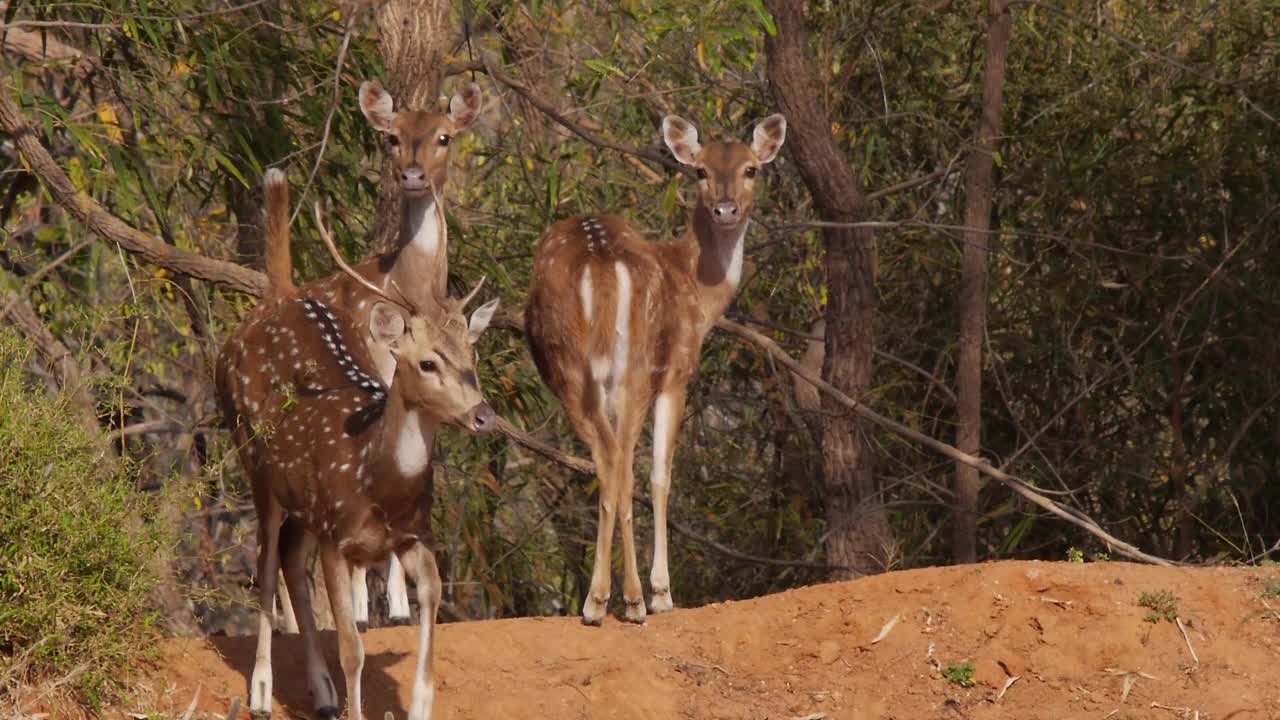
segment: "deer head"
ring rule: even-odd
[[[452,97],[448,114],[417,110],[395,110],[392,96],[375,81],[365,81],[359,88],[360,107],[371,127],[385,134],[392,158],[397,164],[401,189],[408,198],[441,192],[447,180],[448,164],[448,147],[454,136],[468,128],[479,114],[482,104],[482,94],[478,85],[472,83]]]
[[[496,425],[496,415],[482,395],[475,369],[476,354],[471,345],[487,326],[497,304],[496,298],[474,311],[467,325],[449,320],[437,323],[420,315],[407,313],[405,309],[389,302],[378,302],[372,309],[370,327],[374,340],[387,346],[397,361],[392,387],[400,391],[406,406],[457,425],[472,433],[481,434],[491,431]]]
[[[675,115],[668,115],[663,120],[662,128],[664,141],[675,158],[681,163],[691,166],[698,181],[699,202],[710,214],[717,226],[735,227],[750,216],[754,203],[754,183],[762,166],[775,159],[785,139],[786,121],[782,114],[774,114],[759,122],[755,128],[751,145],[738,142],[713,142],[703,146],[699,143],[697,130],[691,123]]]

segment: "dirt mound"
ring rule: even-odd
[[[831,719],[1002,718],[1016,719],[1125,718],[1280,719],[1280,602],[1261,597],[1266,584],[1280,581],[1280,571],[1264,569],[1169,569],[1118,563],[1083,564],[1006,562],[901,572],[659,615],[640,628],[609,619],[601,629],[584,627],[574,618],[536,618],[444,625],[439,633],[437,718],[520,718],[827,718]],[[170,641],[149,680],[160,709],[183,709],[200,685],[202,708],[224,712],[231,697],[244,695],[254,656],[253,638]],[[414,628],[384,628],[366,633],[366,714],[377,720],[388,710],[403,719],[412,683]],[[275,642],[276,698],[291,715],[305,715],[309,703],[297,638],[284,636]],[[1147,621],[1140,594],[1171,591],[1198,664],[1176,623]],[[940,670],[965,661],[973,662],[972,687],[949,683]],[[323,640],[340,687],[335,639],[329,632]],[[879,643],[872,642],[895,616],[899,620]]]

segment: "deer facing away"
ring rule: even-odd
[[[694,170],[699,198],[684,236],[670,243],[650,243],[623,219],[612,215],[567,219],[552,226],[538,243],[525,317],[526,334],[540,375],[560,400],[578,435],[590,446],[599,481],[599,521],[592,579],[582,612],[584,624],[600,624],[611,593],[611,546],[615,522],[620,519],[623,548],[625,619],[643,623],[646,612],[637,566],[633,528],[633,454],[651,405],[654,409],[651,489],[654,514],[654,550],[651,571],[652,613],[672,609],[667,551],[667,504],[675,443],[686,400],[687,387],[698,360],[703,339],[730,302],[741,280],[744,240],[761,166],[774,160],[785,139],[786,123],[782,115],[772,115],[755,126],[752,143],[716,142],[700,145],[696,127],[675,115],[663,118],[663,139],[676,159]]]
[[[448,114],[418,110],[394,110],[394,99],[377,82],[365,81],[359,88],[359,104],[370,126],[384,135],[397,171],[401,201],[400,226],[396,246],[388,252],[357,265],[354,271],[385,291],[396,290],[417,306],[440,302],[447,294],[448,260],[443,218],[443,193],[448,180],[449,152],[453,138],[471,126],[482,109],[482,94],[478,85],[470,84],[451,98]],[[354,333],[367,339],[372,310],[380,296],[345,273],[341,272],[303,286],[301,295],[324,301],[328,306],[345,312],[352,322]],[[391,624],[408,624],[411,617],[404,572],[394,554],[388,562],[387,597]],[[352,581],[356,619],[361,628],[368,625],[369,609],[365,567],[355,569]],[[379,378],[389,384],[396,363],[386,347],[367,341]]]
[[[407,310],[379,300],[370,309],[367,333],[390,350],[396,363],[389,388],[376,375],[367,345],[346,313],[313,299],[299,299],[290,281],[288,262],[288,196],[283,173],[272,169],[266,176],[269,293],[225,343],[217,367],[218,396],[252,485],[259,526],[258,572],[260,600],[258,650],[250,686],[250,711],[261,716],[272,711],[271,608],[281,564],[303,638],[308,679],[318,717],[338,717],[338,697],[319,648],[306,579],[306,561],[317,544],[338,636],[341,665],[345,674],[349,719],[360,720],[363,650],[352,607],[351,569],[396,554],[416,585],[421,614],[415,681],[408,718],[415,720],[430,718],[434,695],[432,668],[433,628],[441,590],[437,566],[426,544],[430,537],[432,439],[442,423],[454,423],[473,433],[489,432],[497,421],[481,393],[475,372],[473,342],[486,327],[490,313],[474,312],[469,327],[458,318],[466,299],[430,316]]]

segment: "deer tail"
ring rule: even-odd
[[[290,297],[296,294],[296,288],[293,283],[289,228],[290,200],[286,174],[278,168],[269,168],[264,176],[265,214],[265,257],[268,282],[268,295],[272,297]]]

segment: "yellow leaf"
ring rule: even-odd
[[[183,78],[187,77],[191,74],[192,70],[191,66],[185,62],[179,61],[174,66],[173,71],[176,78]]]
[[[98,105],[97,112],[97,116],[99,120],[104,126],[108,140],[114,144],[122,144],[123,140],[123,135],[119,125],[118,117],[114,109],[110,104],[103,102]]]
[[[696,46],[696,55],[699,66],[703,71],[707,70],[707,66],[705,60],[705,47],[702,42],[698,42]]]

